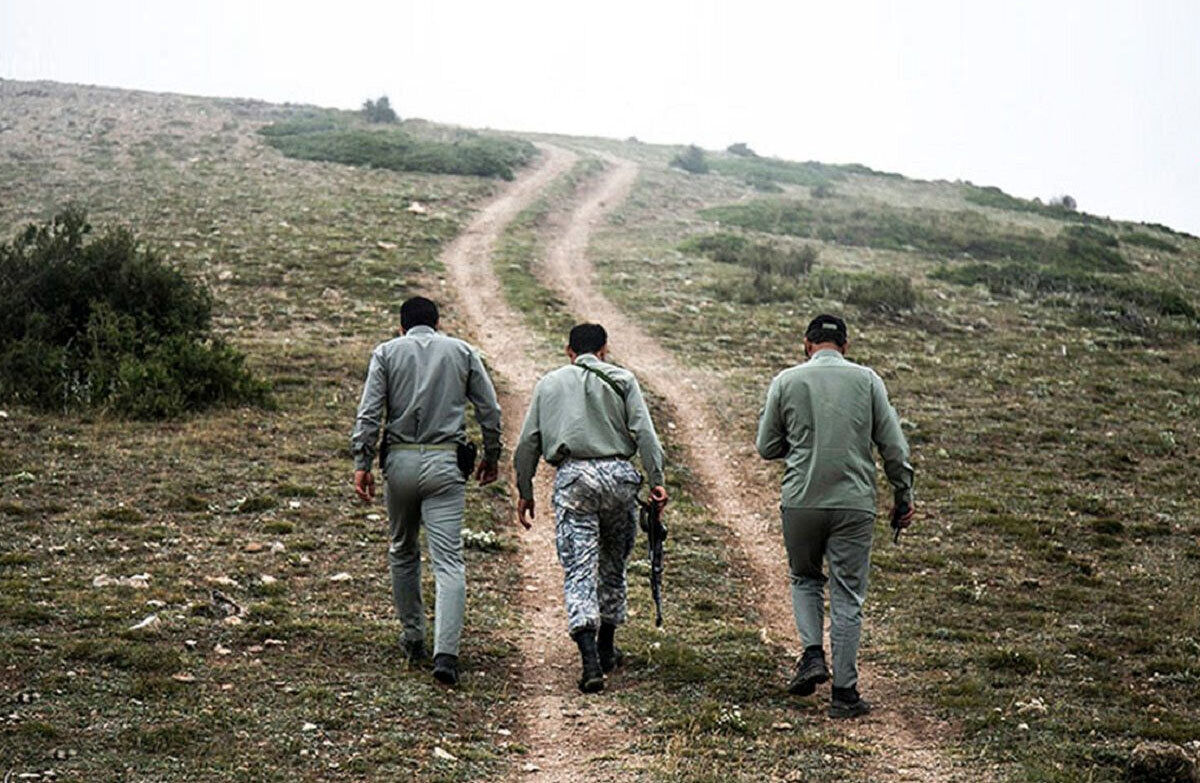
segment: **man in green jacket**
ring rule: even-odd
[[[615,629],[626,620],[626,565],[634,544],[637,517],[636,494],[643,479],[629,460],[637,452],[651,484],[650,499],[661,506],[668,501],[663,479],[663,453],[636,378],[626,369],[607,363],[607,332],[598,324],[579,324],[571,330],[566,351],[571,363],[547,374],[537,384],[513,458],[518,492],[518,519],[529,530],[535,509],[532,480],[540,456],[557,469],[552,500],[556,516],[556,546],[564,572],[564,589],[569,633],[579,647],[582,662],[581,691],[603,691],[605,674],[621,663],[621,654],[614,644]]]
[[[484,455],[474,475],[481,485],[496,481],[501,447],[501,412],[494,389],[477,350],[465,342],[438,332],[439,313],[435,302],[420,296],[403,301],[400,312],[402,336],[377,345],[372,354],[351,440],[355,465],[354,486],[359,498],[369,503],[375,496],[375,482],[371,470],[383,418],[384,465],[390,533],[389,559],[395,611],[404,628],[402,644],[410,663],[426,659],[424,607],[421,596],[419,533],[424,526],[436,587],[433,671],[435,679],[450,685],[458,683],[458,653],[464,613],[466,588],[461,536],[466,478],[457,461],[457,446],[465,442],[465,414],[468,401],[473,406],[482,432]]]
[[[913,475],[907,444],[881,378],[870,369],[848,361],[844,356],[849,343],[845,321],[834,315],[819,315],[809,324],[804,339],[808,361],[779,373],[770,384],[758,429],[757,448],[763,459],[786,459],[781,506],[783,531],[791,575],[793,611],[804,651],[788,690],[799,695],[808,695],[829,678],[823,644],[824,575],[821,562],[828,558],[830,577],[830,635],[833,659],[833,687],[829,714],[837,719],[867,714],[871,705],[858,694],[857,657],[875,517],[875,465],[871,444],[878,448],[894,494],[896,526],[907,527],[913,518]]]

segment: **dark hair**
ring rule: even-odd
[[[437,306],[432,300],[421,296],[415,296],[403,302],[400,309],[401,327],[406,331],[414,327],[423,325],[436,328],[439,320],[439,314]]]
[[[607,342],[607,333],[603,326],[597,324],[585,323],[574,326],[570,331],[568,344],[571,350],[577,354],[593,353],[604,347]]]
[[[805,333],[805,338],[815,344],[831,342],[841,347],[846,344],[848,337],[848,331],[845,321],[838,316],[827,314],[819,314],[809,324]]]

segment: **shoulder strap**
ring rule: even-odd
[[[596,376],[605,383],[624,401],[626,397],[626,393],[614,379],[606,373],[596,368],[581,363],[575,365],[583,370]]]

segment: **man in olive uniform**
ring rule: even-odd
[[[458,682],[458,656],[465,604],[465,576],[461,538],[466,476],[459,466],[458,447],[465,442],[465,411],[468,400],[472,404],[484,438],[484,456],[474,475],[482,485],[496,480],[500,453],[501,415],[493,385],[475,348],[465,342],[436,332],[439,318],[436,303],[423,297],[414,297],[401,304],[401,336],[376,346],[372,354],[351,440],[355,464],[355,491],[363,501],[372,501],[376,486],[371,471],[381,419],[386,408],[382,448],[390,533],[389,560],[396,614],[404,626],[403,647],[411,663],[425,660],[425,620],[420,585],[419,528],[425,526],[436,587],[433,675],[441,682],[452,685]]]
[[[830,717],[854,717],[870,711],[870,704],[858,694],[857,656],[875,516],[875,465],[871,444],[878,448],[894,494],[896,526],[907,527],[912,521],[913,470],[909,462],[909,449],[881,378],[874,371],[844,359],[848,341],[846,323],[837,316],[820,315],[809,324],[805,337],[806,362],[779,373],[770,384],[757,433],[757,450],[766,459],[787,458],[782,491],[782,523],[792,582],[791,592],[796,626],[805,650],[788,691],[807,696],[830,677],[823,650],[823,613],[825,578],[821,562],[828,558],[830,577],[831,641],[834,667]]]
[[[635,376],[626,370],[607,362],[607,332],[598,324],[580,324],[571,329],[566,353],[572,362],[544,376],[537,384],[513,458],[519,496],[517,518],[529,530],[536,509],[531,482],[540,456],[557,469],[552,499],[555,508],[557,553],[564,570],[564,589],[569,633],[579,647],[582,663],[581,690],[588,693],[604,690],[604,674],[619,666],[622,655],[614,643],[615,629],[626,620],[626,565],[634,544],[637,518],[636,494],[643,478],[629,460],[637,452],[651,484],[650,501],[663,506],[668,498],[663,485],[662,450]]]

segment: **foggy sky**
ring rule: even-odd
[[[1089,213],[1160,222],[1200,234],[1200,4],[1191,0],[1009,0],[1005,2],[714,2],[569,2],[458,2],[228,2],[0,0],[0,78],[39,79],[207,95],[236,96],[354,108],[366,98],[387,93],[400,114],[477,127],[598,135],[719,148],[742,140],[761,153],[796,159],[859,163],[920,178],[972,180],[1027,197],[1072,194]]]

